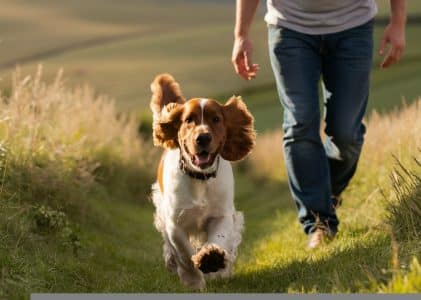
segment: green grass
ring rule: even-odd
[[[407,274],[403,274],[400,272],[394,275],[393,279],[387,284],[385,284],[381,290],[381,292],[386,293],[415,293],[419,292],[419,288],[421,285],[421,268],[418,260],[414,258],[412,262],[410,263],[409,267],[409,271]]]
[[[187,292],[175,276],[165,270],[161,253],[161,238],[152,225],[152,206],[148,204],[141,205],[127,202],[91,198],[89,217],[78,223],[81,248],[76,255],[53,235],[44,236],[31,232],[29,224],[25,224],[25,213],[24,208],[2,210],[2,234],[2,247],[0,251],[3,273],[0,283],[4,294],[17,298],[24,298],[31,292]],[[364,221],[360,224],[345,222],[338,237],[334,242],[323,249],[311,252],[305,249],[306,240],[298,225],[294,208],[285,184],[256,183],[237,173],[237,185],[242,187],[237,194],[237,206],[245,212],[246,229],[234,277],[229,280],[210,282],[206,291],[211,292],[377,292],[380,284],[386,283],[392,278],[391,261],[392,257],[390,236],[382,229],[371,226]],[[351,203],[346,203],[339,213],[342,217],[356,206]],[[418,292],[421,287],[416,285]]]

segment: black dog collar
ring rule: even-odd
[[[209,173],[205,173],[197,171],[190,170],[187,165],[183,156],[184,155],[180,155],[179,166],[179,167],[182,172],[195,179],[202,180],[204,181],[209,179],[213,177],[214,178],[216,177],[217,171],[219,167],[219,155],[217,158],[217,165],[215,171]]]

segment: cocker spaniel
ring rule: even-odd
[[[234,208],[234,180],[230,161],[242,160],[253,148],[255,140],[254,120],[241,98],[234,96],[223,105],[214,100],[203,98],[184,99],[178,84],[170,74],[160,74],[151,84],[152,96],[150,107],[153,113],[153,134],[154,144],[165,149],[158,168],[156,183],[152,187],[152,196],[156,211],[154,217],[154,225],[164,238],[163,248],[165,264],[168,270],[176,273],[184,284],[195,289],[205,288],[205,278],[228,277],[232,274],[232,268],[242,236],[243,222],[243,214]]]

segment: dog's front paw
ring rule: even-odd
[[[225,268],[227,263],[226,260],[228,255],[226,251],[217,245],[215,244],[209,244],[202,247],[199,252],[192,256],[192,260],[195,267],[204,273],[216,272],[220,270]]]

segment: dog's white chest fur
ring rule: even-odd
[[[184,227],[182,223],[191,223],[186,220],[199,219],[199,224],[203,221],[201,219],[213,216],[222,216],[228,214],[232,214],[234,209],[233,202],[233,178],[232,169],[230,163],[221,158],[215,178],[211,178],[207,180],[200,180],[192,178],[179,169],[180,151],[176,149],[167,152],[165,157],[163,182],[165,187],[163,195],[163,201],[167,209],[166,216],[173,220],[173,222]]]

